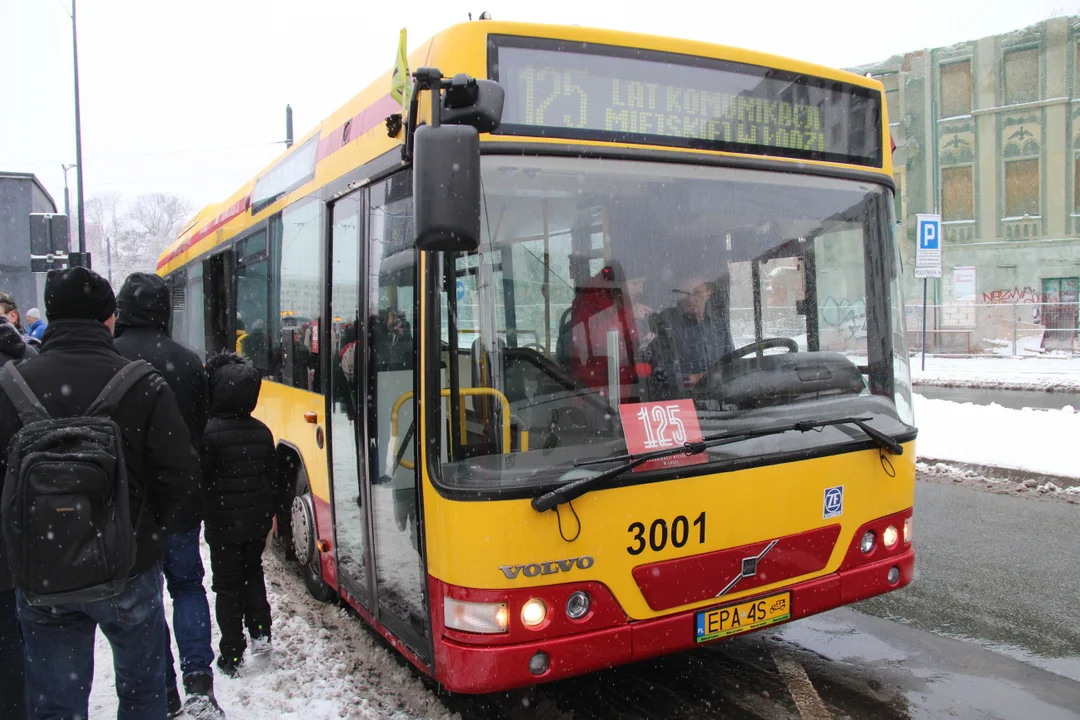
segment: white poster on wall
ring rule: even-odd
[[[962,266],[953,268],[954,299],[959,302],[975,302],[976,298],[976,268],[973,266]]]

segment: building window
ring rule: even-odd
[[[886,90],[886,106],[889,124],[894,125],[899,124],[901,120],[899,108],[899,90]]]
[[[1006,202],[1006,213],[1008,217],[1040,216],[1040,192],[1039,159],[1034,159],[1008,161],[1005,165]]]
[[[1005,104],[1009,105],[1035,101],[1039,99],[1040,90],[1039,73],[1039,48],[1031,48],[1007,52],[1004,57],[1004,66]]]
[[[940,66],[941,96],[941,108],[939,113],[940,117],[949,117],[970,114],[972,109],[972,89],[971,66],[970,59],[965,61],[952,63]]]
[[[974,212],[973,166],[967,165],[942,169],[941,212],[943,221],[974,220]]]

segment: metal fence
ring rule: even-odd
[[[948,303],[926,306],[926,332],[923,336],[923,305],[910,303],[905,309],[908,346],[911,351],[921,351],[925,341],[926,352],[944,356],[1017,356],[1080,355],[1080,340],[1077,336],[1080,303],[1019,302],[1015,303]]]

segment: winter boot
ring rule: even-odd
[[[214,696],[212,675],[205,673],[194,673],[184,677],[184,685],[187,698],[184,708],[187,715],[194,720],[224,720],[224,715]]]
[[[167,691],[167,712],[170,719],[176,718],[180,715],[182,708],[182,702],[177,688],[174,683]]]
[[[237,657],[228,657],[220,654],[215,663],[222,672],[231,677],[236,677],[243,660],[242,654]]]

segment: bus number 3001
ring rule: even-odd
[[[632,522],[628,528],[633,537],[634,544],[627,547],[627,552],[632,555],[641,554],[648,547],[655,551],[659,551],[665,548],[669,540],[674,547],[681,548],[690,540],[690,528],[691,524],[685,516],[679,515],[671,522],[670,530],[667,522],[663,519],[655,519],[650,525],[646,536],[646,526],[641,522]],[[705,543],[706,526],[706,514],[704,510],[692,523],[693,527],[697,529],[697,541],[700,545]]]

